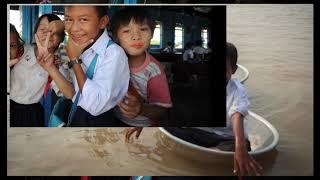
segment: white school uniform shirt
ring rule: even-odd
[[[226,127],[197,127],[197,129],[201,129],[208,132],[213,132],[217,134],[221,135],[225,137],[234,137],[233,129],[232,124],[231,118],[233,114],[237,112],[241,113],[244,117],[248,114],[248,110],[249,102],[247,95],[246,89],[240,81],[235,79],[231,79],[228,83],[226,89],[226,119],[227,117],[226,123]],[[244,134],[247,139],[249,137],[248,136],[246,128],[244,128]]]
[[[123,49],[115,43],[111,45],[107,48],[107,43],[111,40],[107,33],[106,29],[91,47],[84,51],[80,56],[80,58],[83,62],[83,69],[85,73],[91,62],[96,54],[98,54],[98,56],[92,80],[87,78],[84,85],[77,105],[82,107],[82,108],[93,116],[97,116],[102,114],[106,112],[116,106],[123,98],[127,92],[130,78],[130,73],[128,63],[128,59]],[[79,89],[75,75],[73,81],[75,89],[75,94],[72,100],[74,102]]]
[[[48,73],[37,63],[33,45],[28,44],[24,46],[24,53],[21,57],[21,59],[13,68],[10,73],[10,99],[20,104],[29,104],[38,103],[43,95],[45,86],[47,82],[48,77]]]
[[[206,49],[200,46],[196,46],[195,48],[194,46],[193,52],[197,54],[205,54],[206,50]]]

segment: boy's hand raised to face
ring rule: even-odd
[[[92,39],[82,44],[78,44],[73,41],[72,38],[69,38],[66,48],[67,53],[70,60],[75,60],[73,59],[79,58],[79,57],[85,48],[90,45],[90,44],[94,42],[94,40]]]

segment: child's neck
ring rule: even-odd
[[[146,58],[146,52],[142,53],[141,55],[133,56],[128,55],[129,65],[130,68],[136,68],[141,66],[144,62]]]

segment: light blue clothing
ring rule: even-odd
[[[117,105],[123,98],[127,92],[128,88],[130,75],[128,63],[128,59],[123,49],[119,45],[115,44],[107,48],[108,41],[111,40],[107,33],[106,29],[91,47],[86,50],[81,54],[80,58],[83,62],[84,73],[89,66],[94,56],[98,54],[97,62],[94,71],[94,75],[92,79],[93,80],[87,79],[86,80],[82,90],[82,93],[79,98],[78,106],[81,106],[82,108],[93,116],[97,116],[104,113],[108,111]],[[76,78],[74,75],[73,81],[76,93],[72,100],[74,102],[77,93],[79,89]]]
[[[235,79],[231,79],[228,83],[226,89],[226,101],[227,99],[226,106],[226,116],[227,118],[226,123],[226,127],[197,127],[197,129],[200,129],[209,132],[213,132],[219,135],[221,135],[225,137],[232,137],[234,136],[232,126],[231,118],[234,113],[238,112],[242,114],[245,117],[248,113],[249,100],[248,99],[246,90],[244,86],[240,81]],[[248,138],[247,131],[248,130],[244,129],[244,133],[246,138]]]

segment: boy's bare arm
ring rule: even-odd
[[[158,121],[165,113],[167,109],[167,108],[162,107],[155,105],[144,103],[143,102],[141,97],[138,97],[129,93],[127,93],[124,101],[120,102],[118,105],[124,116],[131,119],[137,117],[135,116],[142,115],[147,117],[150,119]]]
[[[232,115],[231,119],[233,127],[233,131],[235,136],[235,143],[236,147],[240,147],[244,146],[245,148],[245,139],[244,132],[243,121],[243,117],[241,113],[237,112]]]
[[[235,144],[234,165],[234,169],[236,173],[238,173],[239,176],[243,176],[248,173],[248,174],[261,175],[262,166],[254,160],[252,156],[250,155],[249,154],[245,143],[245,139],[243,121],[243,116],[241,113],[237,112],[232,115],[231,119],[233,127],[233,131],[235,136]]]
[[[52,66],[52,68],[50,68],[49,67],[48,72],[52,78],[55,82],[59,89],[63,94],[66,98],[71,99],[72,99],[75,93],[74,89],[71,83],[67,80],[65,78],[60,72],[57,68]]]
[[[70,99],[72,98],[75,93],[73,87],[70,82],[66,80],[55,65],[54,62],[54,56],[53,54],[48,52],[48,42],[51,34],[49,31],[48,34],[46,38],[46,41],[44,45],[41,44],[37,35],[35,37],[36,42],[38,50],[37,63],[43,67],[49,74],[55,82],[60,90],[64,95],[66,97]]]
[[[164,113],[165,114],[167,110],[167,108],[161,107],[156,105],[148,104],[144,103],[141,108],[141,112],[140,114],[149,118],[150,119],[154,120],[158,120],[163,117]]]

